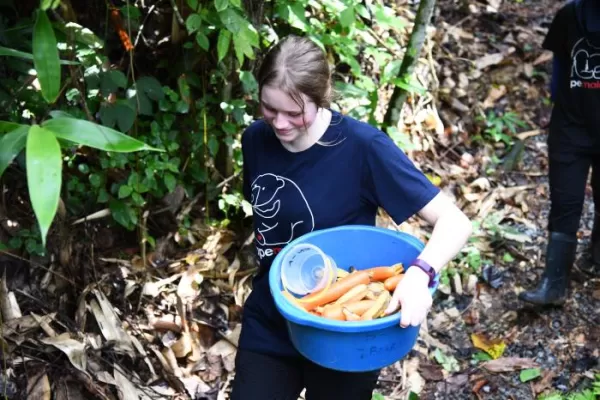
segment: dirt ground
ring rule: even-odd
[[[461,6],[464,2],[440,1],[437,24],[446,27],[444,33],[460,30],[443,42],[436,57],[440,65],[441,93],[445,84],[451,88],[439,110],[443,120],[456,122],[473,119],[473,105],[484,104],[485,110],[513,111],[528,123],[530,135],[525,135],[522,157],[515,168],[504,171],[500,168],[484,180],[491,183],[490,191],[515,189],[520,195],[495,203],[488,211],[506,210],[504,217],[520,234],[530,238],[490,240],[488,251],[493,255],[484,262],[485,278],[478,285],[475,293],[436,293],[434,306],[417,347],[407,358],[384,371],[378,390],[389,398],[401,398],[411,387],[420,389],[420,399],[535,399],[540,393],[573,391],[586,386],[600,368],[600,279],[586,275],[577,268],[585,259],[584,252],[589,240],[594,209],[589,190],[581,225],[578,261],[573,272],[570,297],[564,307],[544,308],[531,307],[519,301],[517,296],[520,291],[533,287],[542,271],[546,238],[546,221],[549,205],[548,199],[546,130],[551,110],[548,89],[552,61],[541,48],[543,37],[560,3],[551,1],[491,2]],[[474,347],[472,334],[506,346],[501,358],[516,357],[527,359],[541,368],[541,377],[523,384],[519,377],[520,370],[509,360],[504,372],[492,372],[476,359],[481,350]],[[431,355],[436,347],[455,358],[458,367],[452,372],[446,371]],[[468,153],[479,159],[480,152],[467,144],[459,144],[452,149],[457,155]],[[477,71],[464,59],[483,63],[494,59],[493,54],[499,54],[491,66]],[[491,7],[492,3],[500,5],[497,12]],[[480,208],[474,219],[483,217]]]

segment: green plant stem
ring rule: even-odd
[[[401,81],[408,81],[412,74],[426,36],[426,30],[434,10],[435,6],[435,0],[421,0],[419,6],[412,31],[405,54],[403,58],[398,76]],[[391,97],[384,119],[383,124],[384,129],[392,126],[396,126],[400,118],[402,108],[408,94],[407,90],[401,87],[396,86]]]

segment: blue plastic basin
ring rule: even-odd
[[[413,348],[418,336],[420,326],[399,327],[400,312],[381,318],[369,321],[340,321],[325,319],[297,309],[283,296],[280,271],[282,259],[290,248],[297,243],[309,243],[317,246],[334,259],[339,268],[347,269],[351,266],[360,269],[403,262],[406,267],[422,251],[424,244],[418,239],[406,233],[371,226],[351,225],[315,231],[296,239],[287,245],[274,259],[269,274],[269,285],[277,308],[286,320],[289,333],[292,343],[303,356],[324,367],[336,370],[354,372],[377,370],[401,360]],[[433,296],[437,286],[437,281],[435,287],[430,289]]]

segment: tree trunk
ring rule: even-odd
[[[410,39],[404,56],[402,62],[398,76],[403,82],[408,82],[412,74],[426,36],[426,30],[433,13],[435,6],[435,0],[421,0],[419,5]],[[402,108],[408,94],[405,88],[396,86],[392,95],[383,123],[383,128],[385,129],[391,126],[396,126],[400,118]]]
[[[264,10],[265,0],[243,0],[244,9],[245,9],[249,20],[257,31],[258,31],[264,19]],[[256,60],[247,60],[247,70],[254,72],[255,67],[259,58],[260,60],[260,55],[254,59]]]

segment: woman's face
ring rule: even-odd
[[[293,142],[302,135],[306,134],[306,130],[311,126],[315,119],[317,114],[317,108],[315,103],[309,100],[306,96],[302,96],[304,101],[304,114],[298,104],[288,95],[284,91],[273,86],[266,85],[262,88],[261,95],[261,110],[265,120],[272,126],[278,139],[283,142]]]

